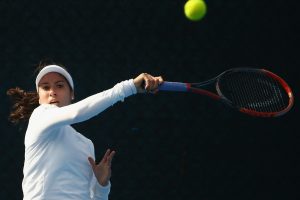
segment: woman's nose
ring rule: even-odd
[[[55,89],[51,88],[50,91],[50,96],[56,96],[56,92]]]

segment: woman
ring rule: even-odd
[[[137,93],[146,92],[156,92],[159,84],[163,82],[162,77],[154,77],[148,74],[143,73],[134,79],[127,80],[116,84],[113,88],[91,96],[76,103],[70,103],[74,98],[74,84],[71,75],[63,68],[57,65],[48,65],[41,69],[36,78],[35,84],[37,93],[26,93],[18,88],[9,90],[7,94],[16,99],[10,117],[11,121],[15,123],[28,120],[29,119],[25,137],[25,159],[23,172],[24,176],[22,184],[24,200],[42,200],[40,199],[54,200],[61,199],[66,200],[107,199],[110,191],[111,162],[116,152],[108,149],[99,164],[95,164],[94,148],[93,143],[88,139],[73,129],[70,125],[90,119],[118,101],[122,101],[127,97]]]

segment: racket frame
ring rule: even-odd
[[[287,83],[280,77],[272,72],[265,69],[249,68],[235,68],[229,69],[223,72],[217,76],[204,82],[194,83],[169,82],[165,82],[159,86],[159,90],[164,91],[170,91],[189,92],[204,95],[209,97],[215,100],[219,100],[228,105],[232,108],[249,115],[257,117],[277,117],[282,115],[288,112],[292,107],[294,103],[294,97],[291,89]],[[288,106],[284,109],[280,111],[276,112],[260,112],[252,110],[245,108],[234,106],[232,102],[224,96],[221,90],[219,85],[219,81],[225,74],[233,72],[237,72],[240,71],[251,71],[256,72],[258,71],[265,74],[279,83],[280,83],[288,95],[289,99]],[[206,89],[199,88],[202,87],[211,86],[215,81],[214,88],[217,92],[215,93]]]

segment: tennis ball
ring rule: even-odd
[[[198,21],[202,19],[205,16],[207,8],[206,7],[206,3],[202,0],[189,0],[185,3],[184,8],[184,12],[187,18],[193,21]]]

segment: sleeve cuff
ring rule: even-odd
[[[108,184],[109,185],[104,186],[100,185],[97,181],[95,189],[95,195],[96,199],[108,199],[108,196],[110,192],[111,185],[110,180]]]
[[[116,93],[117,91],[118,96],[118,100],[123,101],[124,101],[124,97],[125,98],[132,95],[137,93],[137,90],[134,84],[133,79],[129,79],[131,80],[126,80],[119,83],[114,86]]]
[[[131,79],[126,81],[125,82],[125,83],[127,87],[125,87],[127,91],[125,91],[126,95],[125,93],[126,97],[137,93],[137,90],[134,84],[133,79]]]

